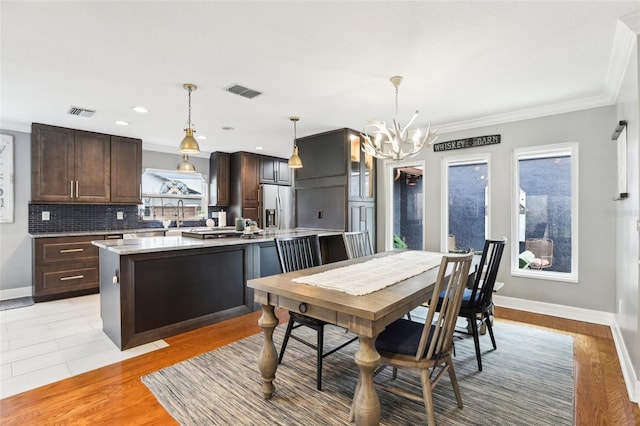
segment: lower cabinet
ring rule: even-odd
[[[37,302],[95,293],[99,292],[99,269],[98,248],[92,245],[91,241],[105,238],[101,234],[91,236],[39,238],[34,238],[33,298]]]

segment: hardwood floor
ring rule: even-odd
[[[121,425],[176,424],[141,381],[140,377],[165,367],[256,333],[260,331],[257,322],[261,312],[256,312],[244,316],[165,339],[170,346],[153,352],[20,394],[0,400],[0,423],[4,425],[76,425],[83,424],[100,425],[104,424]],[[496,307],[497,321],[513,321],[525,323],[574,336],[575,396],[575,425],[640,425],[640,408],[628,399],[612,336],[608,327]],[[279,310],[278,315],[281,321],[286,321],[287,313]]]

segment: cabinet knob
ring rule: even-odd
[[[300,313],[306,313],[308,310],[308,305],[305,303],[300,303],[299,308]]]

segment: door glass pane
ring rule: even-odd
[[[364,185],[363,192],[363,196],[367,198],[373,198],[374,194],[374,180],[375,178],[373,170],[375,158],[368,154],[364,154],[364,177],[363,181]]]
[[[361,186],[360,178],[360,158],[361,154],[360,143],[360,137],[354,135],[350,135],[350,197],[360,197],[360,184]]]
[[[404,167],[393,168],[393,247],[400,248],[406,248],[419,250],[423,250],[423,171],[422,167]]]
[[[449,164],[448,172],[448,250],[453,251],[473,249],[481,250],[487,237],[487,202],[488,166],[486,162],[471,164]]]

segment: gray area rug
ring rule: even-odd
[[[34,299],[30,296],[23,297],[12,299],[4,300],[0,301],[0,311],[30,306],[34,304]]]
[[[257,358],[263,342],[261,333],[142,377],[143,381],[169,413],[182,425],[349,425],[348,415],[358,373],[353,357],[357,342],[324,359],[323,391],[315,390],[315,352],[291,338],[283,362],[276,372],[276,391],[272,400],[264,400],[261,391],[261,378],[257,366]],[[455,368],[465,408],[458,409],[449,378],[446,374],[434,389],[436,422],[440,425],[572,425],[574,405],[573,360],[573,341],[571,336],[495,321],[494,328],[498,349],[494,351],[488,335],[481,337],[483,372],[478,372],[472,337],[466,336],[456,342]],[[383,425],[409,425],[426,424],[424,405],[377,389],[380,399]],[[405,388],[420,392],[419,375],[399,370],[397,382]],[[342,329],[331,327],[325,333],[325,347],[330,348],[333,342],[341,341],[348,336]],[[274,340],[279,351],[285,324],[275,330]],[[379,383],[390,379],[391,369],[387,369],[374,379]],[[314,332],[303,327],[297,330],[298,334],[304,330],[313,342]]]

